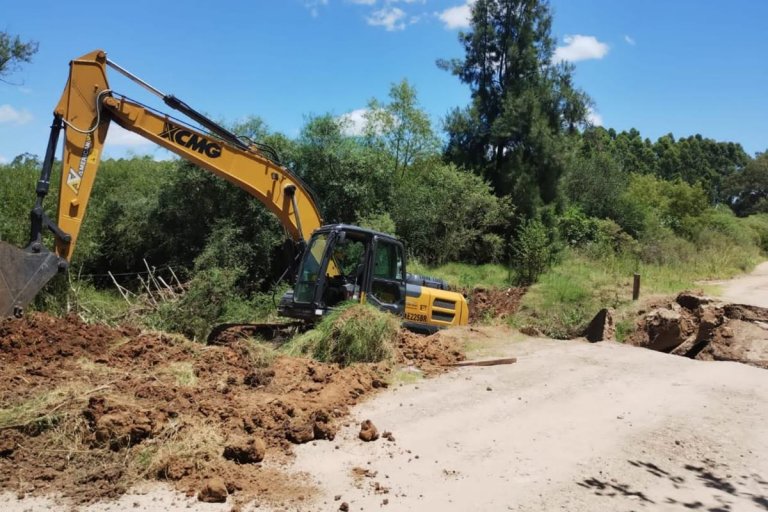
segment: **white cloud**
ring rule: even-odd
[[[304,6],[309,10],[312,17],[319,17],[319,11],[320,7],[328,5],[328,0],[304,0]]]
[[[5,164],[9,162],[8,158],[3,155],[0,155],[0,164]]]
[[[574,62],[592,59],[602,59],[608,52],[609,48],[607,44],[600,42],[593,36],[577,35],[568,35],[563,38],[567,46],[558,47],[555,52],[553,59],[556,63],[564,61]]]
[[[0,123],[25,124],[31,122],[33,119],[33,115],[25,109],[18,110],[8,104],[0,105]]]
[[[362,109],[357,109],[342,115],[338,118],[342,124],[342,133],[349,136],[361,136],[363,133],[367,122],[364,116],[368,113],[368,108],[360,108]]]
[[[470,26],[471,10],[474,0],[467,0],[463,5],[455,6],[447,9],[438,14],[439,19],[443,22],[446,29],[468,28]]]
[[[376,2],[376,0],[346,0],[349,2],[354,4],[363,5],[374,5]]]
[[[587,116],[587,120],[591,125],[596,126],[603,126],[603,120],[602,116],[590,107]]]
[[[153,142],[133,132],[128,131],[115,123],[112,123],[109,128],[105,144],[107,147],[112,146],[135,147],[153,145]]]
[[[376,26],[383,26],[388,31],[404,30],[405,26],[404,19],[406,15],[404,11],[396,7],[386,7],[372,13],[372,15],[366,18],[369,25]]]
[[[637,45],[636,44],[636,41],[631,37],[629,35],[625,35],[624,38],[625,42],[633,46]]]

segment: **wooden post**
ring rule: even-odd
[[[153,269],[151,269],[146,259],[142,259],[148,272],[148,277],[147,281],[155,285],[157,291],[162,299],[163,290],[160,286],[155,277],[153,273]]]
[[[165,287],[172,297],[175,297],[176,295],[174,291],[162,277],[158,275],[157,278]]]
[[[634,275],[633,290],[632,300],[635,301],[639,299],[640,289],[640,275],[639,273],[635,273]]]

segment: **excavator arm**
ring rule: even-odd
[[[0,241],[0,317],[20,314],[26,305],[58,270],[65,268],[72,257],[96,176],[109,126],[112,122],[155,143],[238,186],[260,201],[276,215],[292,239],[303,244],[322,223],[320,212],[310,190],[297,175],[268,157],[257,145],[242,140],[173,96],[162,93],[107,59],[104,51],[94,51],[70,62],[69,79],[54,113],[54,121],[37,191],[37,200],[32,212],[32,228],[30,244],[23,251]],[[162,98],[165,103],[205,127],[204,131],[117,94],[110,89],[107,77],[108,65]],[[57,221],[53,222],[43,212],[42,204],[48,190],[59,133],[63,127],[65,133]],[[54,233],[55,249],[53,254],[44,247],[42,237],[45,227]]]

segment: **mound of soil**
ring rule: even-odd
[[[464,360],[465,356],[459,342],[443,332],[438,332],[429,336],[424,336],[402,329],[397,344],[397,362],[401,364],[418,367],[427,375],[434,375],[447,371],[446,365]]]
[[[377,388],[386,387],[390,368],[382,364],[358,364],[343,368],[310,360],[279,356],[267,364],[254,356],[245,339],[218,346],[196,344],[179,337],[131,329],[82,324],[77,318],[55,318],[40,313],[0,322],[0,489],[17,493],[59,494],[78,504],[117,496],[142,479],[168,481],[189,495],[221,497],[221,484],[213,494],[211,482],[222,480],[231,499],[240,504],[257,495],[261,501],[289,504],[312,490],[274,470],[263,469],[259,461],[285,462],[292,452],[292,444],[333,438],[350,407]],[[423,338],[408,334],[400,343],[401,359],[428,368],[462,357],[456,347],[438,337]]]
[[[633,345],[701,360],[736,361],[768,369],[768,309],[752,306],[723,303],[701,295],[686,292],[680,294],[672,301],[666,301],[652,304],[650,311],[642,311],[635,323],[635,329],[627,341]]]
[[[515,313],[519,307],[522,298],[527,289],[519,286],[506,289],[495,289],[477,288],[472,291],[469,296],[469,322],[474,323],[485,320],[492,319],[503,319]]]

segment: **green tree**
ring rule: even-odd
[[[368,143],[384,147],[392,157],[394,174],[404,174],[409,166],[419,159],[424,159],[439,152],[440,143],[433,131],[428,114],[420,108],[415,88],[405,79],[399,83],[391,85],[389,94],[390,102],[382,104],[374,98],[369,102],[366,117],[365,137]]]
[[[363,217],[373,212],[382,211],[391,200],[393,183],[391,172],[387,168],[387,154],[380,149],[361,144],[357,138],[346,136],[343,132],[343,122],[330,115],[309,118],[299,137],[293,157],[296,171],[309,185],[315,193],[325,222],[330,223],[339,222],[354,223],[358,217]]]
[[[470,30],[459,36],[465,52],[464,59],[438,60],[438,66],[449,71],[470,86],[472,99],[469,107],[453,110],[446,118],[447,141],[446,159],[486,177],[499,195],[511,194],[524,213],[530,217],[539,205],[556,200],[558,182],[565,166],[564,156],[569,146],[569,135],[575,135],[579,126],[585,126],[590,99],[572,84],[573,67],[568,63],[554,61],[555,40],[550,36],[552,21],[549,4],[546,0],[477,0],[472,9]]]
[[[514,213],[510,199],[495,196],[488,185],[480,177],[457,169],[454,165],[435,162],[421,162],[398,183],[395,195],[396,199],[390,206],[391,219],[396,223],[397,235],[406,241],[410,253],[427,264],[440,264],[452,261],[462,261],[474,263],[484,263],[501,260],[504,256],[504,244]]]
[[[722,194],[733,210],[739,216],[745,216],[757,213],[768,213],[768,151],[759,154],[745,166],[744,170],[731,175],[725,180]]]
[[[38,43],[32,41],[24,42],[17,36],[12,36],[6,32],[0,31],[0,81],[5,81],[5,78],[18,69],[20,64],[30,62],[32,57],[38,50]]]

